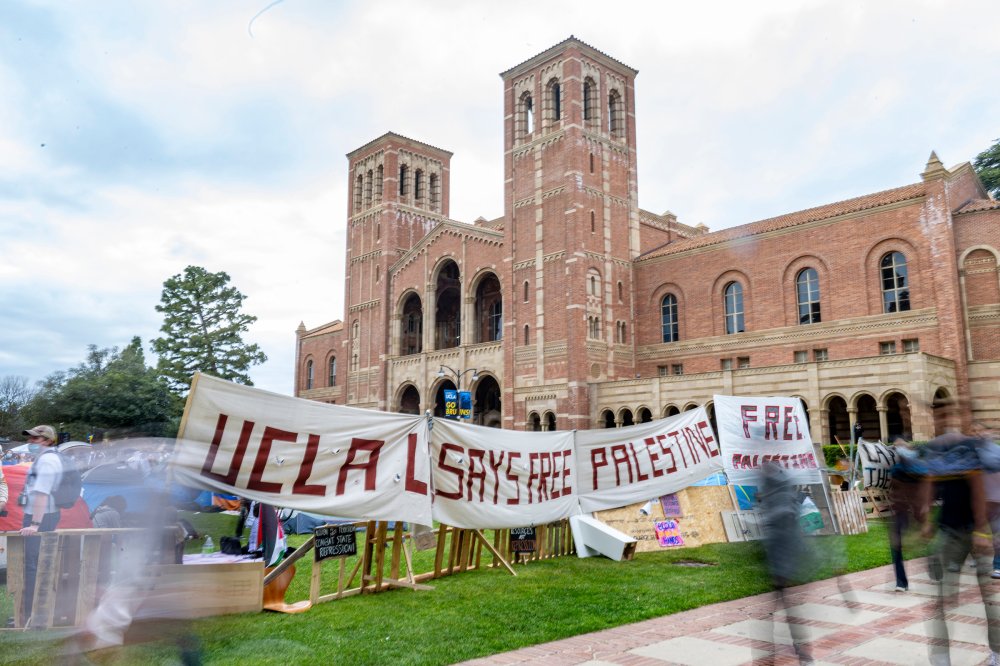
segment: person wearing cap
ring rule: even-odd
[[[27,622],[31,615],[40,546],[40,539],[36,536],[38,532],[54,531],[59,521],[60,513],[52,495],[60,480],[62,472],[62,465],[58,455],[40,455],[45,449],[56,445],[56,434],[54,428],[48,425],[40,425],[22,432],[28,437],[29,450],[37,455],[26,479],[22,497],[19,503],[23,503],[24,517],[20,534],[25,537],[24,544],[24,573],[23,616]]]

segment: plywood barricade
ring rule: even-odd
[[[72,628],[81,625],[90,610],[96,607],[102,594],[114,581],[117,553],[133,548],[148,548],[149,532],[145,529],[118,529],[68,529],[38,534],[39,554],[31,617],[25,617],[23,611],[24,588],[25,538],[15,531],[2,533],[8,541],[7,582],[14,604],[14,629]],[[174,564],[152,565],[143,571],[147,576],[143,611],[155,616],[161,604],[175,604],[180,594],[184,599],[183,608],[162,608],[175,616],[193,617],[260,610],[263,568],[259,563],[215,564],[186,566]]]

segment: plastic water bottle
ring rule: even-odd
[[[202,554],[206,555],[211,554],[214,550],[214,544],[211,536],[206,536],[203,546],[202,550]]]

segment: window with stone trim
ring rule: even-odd
[[[895,341],[883,341],[879,343],[879,355],[891,355],[896,354],[896,346]]]
[[[304,387],[308,390],[313,388],[314,380],[314,365],[312,360],[308,360],[306,364],[306,376],[305,380],[306,386]]]
[[[440,212],[440,180],[438,174],[432,173],[429,177],[430,205],[431,209],[435,212]]]
[[[358,173],[355,180],[354,203],[354,215],[361,211],[363,203],[363,174]]]
[[[827,348],[818,348],[813,350],[813,361],[820,362],[827,361],[829,357]]]
[[[683,375],[684,373],[683,364],[671,364],[671,373],[676,376]]]
[[[373,201],[374,171],[370,168],[366,173],[365,177],[364,192],[364,204],[365,208],[371,207]]]
[[[525,324],[523,328],[523,344],[526,345],[530,344],[530,330],[529,325]]]
[[[746,369],[750,368],[750,357],[737,357],[737,369]]]
[[[610,135],[614,138],[621,138],[624,134],[624,126],[621,94],[616,90],[610,90],[608,97],[608,130]]]
[[[529,299],[529,283],[526,279],[523,284],[523,301],[528,303]]]
[[[590,211],[590,223],[591,233],[596,233],[596,217],[594,211]]]
[[[561,119],[561,86],[558,79],[553,78],[548,83],[546,89],[548,112],[549,118],[552,123],[558,123]]]
[[[743,287],[740,282],[729,282],[724,291],[725,333],[730,334],[745,332],[744,315]]]
[[[328,386],[332,387],[336,386],[337,378],[337,364],[336,357],[330,357],[328,365]]]
[[[903,353],[910,353],[919,352],[919,339],[904,339],[902,342]]]
[[[379,164],[375,171],[375,203],[381,203],[383,198],[383,191],[384,169],[383,165]]]
[[[424,172],[420,169],[416,169],[414,173],[414,199],[417,201],[422,201],[424,197]]]
[[[661,301],[661,340],[666,343],[671,342],[675,342],[679,340],[679,324],[677,298],[672,294],[666,294]]]
[[[530,92],[524,92],[519,99],[517,114],[517,135],[523,140],[528,139],[534,131],[534,115],[533,100]]]
[[[910,310],[910,289],[908,279],[908,270],[906,258],[901,252],[894,251],[883,255],[880,264],[881,286],[883,301],[883,313],[889,313],[906,311]]]
[[[662,366],[657,366],[658,376],[663,377],[670,375],[670,370],[669,366],[661,365]]]
[[[802,350],[794,351],[793,357],[795,363],[806,363],[808,360],[808,351]]]
[[[597,92],[597,87],[595,82],[591,77],[586,77],[583,83],[583,114],[585,125],[588,129],[593,129],[597,118],[595,103]]]
[[[406,196],[408,192],[408,187],[407,183],[408,175],[408,166],[405,164],[399,166],[399,177],[398,192],[400,197]]]
[[[733,366],[733,360],[730,358],[722,358],[720,364],[721,370],[732,370]]]
[[[601,282],[600,273],[595,269],[589,269],[587,275],[587,286],[588,294],[595,297],[601,297]]]
[[[623,287],[623,283],[618,280],[617,285],[618,301],[619,303],[623,302],[624,298]]]
[[[796,278],[796,295],[799,324],[819,323],[821,319],[820,293],[818,275],[816,270],[810,267],[800,270]]]

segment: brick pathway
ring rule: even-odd
[[[756,663],[791,665],[798,663],[790,644],[788,621],[803,626],[816,665],[900,664],[905,665],[928,664],[928,644],[943,642],[933,637],[934,627],[929,623],[938,590],[927,574],[924,560],[907,563],[911,589],[905,593],[895,593],[891,565],[790,589],[787,614],[781,612],[774,627],[771,621],[776,595],[770,593],[722,603],[466,662],[471,665],[542,664],[549,666],[667,666],[733,666]],[[958,604],[946,615],[952,639],[951,660],[952,666],[969,666],[986,663],[989,657],[984,609],[972,569],[965,569],[960,576]],[[1000,580],[989,600],[1000,602]]]

